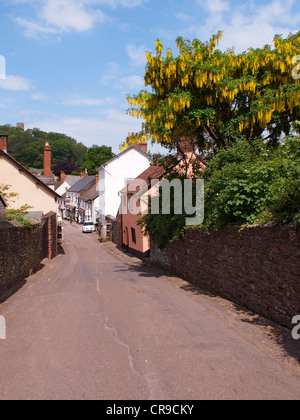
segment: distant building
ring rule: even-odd
[[[80,202],[80,207],[83,208],[84,212],[84,221],[89,221],[94,223],[95,225],[99,216],[99,194],[98,185],[96,184],[84,192],[79,196]],[[96,181],[97,183],[97,178]]]
[[[85,215],[85,209],[81,201],[80,196],[88,190],[95,185],[98,178],[97,176],[88,176],[88,175],[81,178],[73,185],[68,189],[67,194],[68,198],[66,201],[66,209],[68,213],[68,217],[74,219],[80,223],[84,221]]]
[[[64,219],[68,217],[70,212],[68,211],[67,206],[67,200],[69,200],[69,196],[68,189],[74,185],[75,183],[81,179],[81,177],[79,176],[66,175],[63,171],[61,174],[61,181],[57,182],[55,186],[55,192],[61,196],[58,201],[58,215],[62,217],[62,219]]]
[[[17,123],[17,128],[21,129],[23,132],[25,129],[24,123]]]

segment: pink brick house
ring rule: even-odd
[[[121,235],[123,247],[131,250],[138,255],[146,255],[150,249],[150,237],[146,236],[137,222],[148,209],[149,196],[157,195],[158,191],[157,186],[152,187],[151,181],[155,180],[159,181],[164,178],[166,171],[164,166],[156,165],[152,165],[120,191],[121,201],[121,223],[122,235]],[[172,157],[177,159],[174,168],[177,172],[183,174],[187,178],[193,178],[194,163],[196,162],[202,171],[207,165],[196,153],[196,146],[188,139],[183,138],[178,146],[177,155]],[[136,215],[132,213],[130,198],[137,193],[138,191],[141,199],[136,204],[140,209],[140,213]],[[147,185],[146,191],[139,191],[139,180],[144,181]]]

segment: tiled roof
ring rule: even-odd
[[[135,150],[142,154],[142,155],[147,157],[149,158],[148,154],[144,153],[144,152],[134,145],[132,145],[124,151],[115,156],[108,161],[101,165],[98,169],[98,171],[99,171],[105,167],[113,161],[118,158],[124,155],[129,151],[134,149]]]
[[[88,177],[83,177],[80,179],[73,185],[68,189],[69,192],[78,193],[79,193],[91,184],[92,185],[93,181],[95,184],[95,176],[86,176]]]
[[[4,152],[5,151],[0,150],[0,156],[2,155],[3,157],[8,159],[13,163],[20,169],[18,170],[24,171],[24,173],[28,174],[32,181],[36,183],[40,183],[40,185],[43,185],[47,190],[49,192],[56,198],[57,198],[61,197],[54,191],[41,181],[39,177],[37,177],[34,175],[17,161],[9,154]]]
[[[132,181],[119,192],[122,193],[126,193],[133,194],[137,193],[138,188],[139,184],[138,180],[143,180],[147,182],[148,190],[151,185],[151,180],[158,180],[162,179],[166,172],[165,168],[161,165],[152,165]],[[163,159],[168,166],[173,165],[173,167],[180,165],[183,160],[181,156],[172,156],[176,159],[172,164],[171,161],[168,165],[168,157]],[[208,165],[199,157],[195,155],[196,159],[200,164],[204,168]]]
[[[52,185],[50,186],[55,185],[55,181],[54,177],[39,176],[38,179],[40,179],[44,184],[48,186],[50,185]]]
[[[92,201],[96,199],[99,195],[99,191],[98,184],[94,185],[82,194],[78,197],[84,201]]]
[[[69,186],[70,187],[74,185],[81,177],[79,176],[68,175],[65,180],[59,181],[55,186],[55,190],[56,190],[62,185],[66,182]]]
[[[139,181],[137,180],[142,180],[146,182],[149,188],[151,184],[151,180],[156,179],[161,179],[165,173],[165,169],[161,166],[156,165],[152,165],[137,177],[133,180],[125,187],[121,190],[121,193],[130,193],[135,194],[139,185]]]

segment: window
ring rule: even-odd
[[[131,228],[132,240],[133,243],[136,244],[136,232],[134,228]]]
[[[124,192],[122,196],[123,201],[123,205],[124,209],[127,209],[127,196]]]

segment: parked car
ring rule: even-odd
[[[82,228],[82,232],[85,233],[90,233],[95,231],[95,226],[93,222],[84,222]]]

